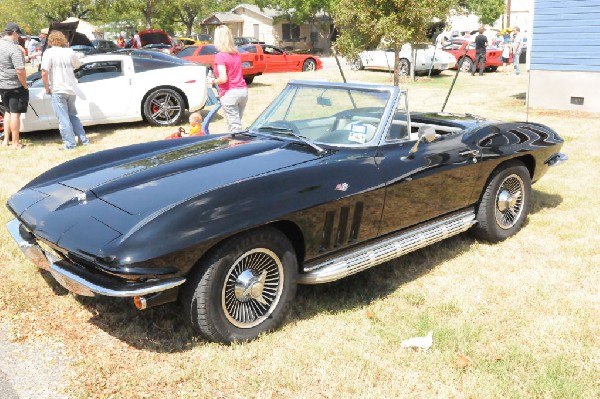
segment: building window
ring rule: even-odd
[[[293,24],[282,24],[282,36],[284,41],[292,41],[290,40],[300,39],[300,26]]]

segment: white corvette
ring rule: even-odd
[[[415,73],[428,73],[430,69],[433,75],[439,74],[442,71],[453,67],[456,63],[454,56],[432,46],[425,48],[416,50]],[[362,52],[353,62],[351,66],[353,70],[366,69],[374,69],[379,70],[392,71],[394,67],[394,49],[377,49]],[[408,43],[402,46],[399,55],[399,76],[408,76],[410,73],[410,65],[412,58],[412,48]]]
[[[165,126],[177,124],[183,118],[186,108],[191,112],[203,107],[207,99],[206,80],[206,67],[157,52],[136,50],[128,53],[113,53],[93,55],[83,58],[81,67],[76,71],[79,91],[76,101],[78,115],[84,126],[91,125],[144,120],[153,125]],[[46,94],[41,78],[31,84],[29,106],[26,114],[21,114],[21,131],[25,132],[58,128],[58,120],[52,107],[51,96]],[[0,133],[3,132],[3,117],[5,109],[0,102]]]

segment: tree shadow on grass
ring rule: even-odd
[[[312,285],[300,285],[298,291],[292,315],[293,319],[308,319],[324,311],[333,312],[342,311],[364,307],[377,300],[384,298],[405,284],[414,281],[427,274],[441,264],[469,250],[475,239],[468,234],[461,234],[421,249],[410,253],[362,272],[328,284]]]
[[[300,285],[291,313],[287,321],[310,318],[324,311],[347,310],[365,306],[377,299],[387,296],[401,285],[414,280],[427,273],[446,260],[450,259],[467,250],[475,240],[468,235],[463,234],[444,241],[336,282],[320,285],[306,286]],[[92,313],[89,322],[116,338],[137,349],[163,353],[182,352],[190,349],[199,343],[205,343],[194,332],[185,319],[182,305],[178,303],[171,303],[141,311],[134,308],[131,298],[124,299],[101,297],[92,298],[77,297],[78,301]]]

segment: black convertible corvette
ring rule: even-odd
[[[78,295],[131,297],[139,310],[179,299],[191,324],[204,338],[224,342],[250,339],[279,326],[292,304],[297,284],[325,283],[350,275],[469,229],[479,237],[496,243],[518,232],[526,219],[532,195],[531,185],[551,167],[567,159],[560,151],[563,141],[554,130],[540,124],[492,122],[470,115],[427,113],[409,114],[406,92],[392,86],[292,81],[245,133],[186,138],[147,143],[94,153],[62,164],[37,177],[9,199],[8,206],[16,218],[6,225],[25,254],[41,267],[49,271],[59,283]]]

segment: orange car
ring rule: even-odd
[[[183,59],[211,66],[213,65],[215,56],[218,52],[215,46],[211,44],[205,44],[201,45],[196,45],[186,46],[177,53],[176,56]],[[249,53],[241,47],[239,49],[242,61],[242,70],[244,78],[247,84],[252,83],[254,77],[262,74],[265,72],[266,66],[265,60],[263,55]]]

